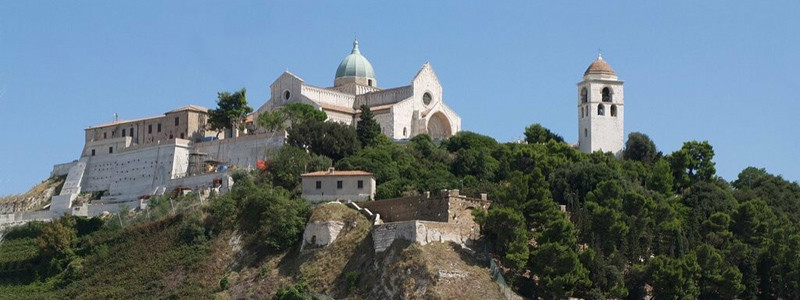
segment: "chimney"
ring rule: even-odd
[[[488,194],[486,193],[481,193],[480,195],[480,199],[484,201],[487,201],[488,199]]]
[[[329,174],[333,174],[335,170],[335,168],[333,167],[329,167],[328,172]]]

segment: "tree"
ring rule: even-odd
[[[357,130],[358,138],[361,143],[363,147],[374,146],[376,145],[376,139],[381,133],[381,128],[375,119],[370,109],[367,105],[362,105],[360,119],[357,124]]]
[[[494,206],[488,211],[485,217],[478,217],[479,221],[483,221],[480,228],[492,243],[497,252],[504,256],[505,260],[511,264],[515,271],[519,272],[523,271],[528,260],[529,250],[527,245],[528,241],[527,231],[524,217],[516,210],[509,208]]]
[[[529,126],[525,130],[525,141],[530,144],[542,143],[546,143],[552,140],[558,142],[564,142],[564,139],[559,135],[552,132],[548,129],[537,123]]]
[[[653,141],[645,134],[637,132],[631,132],[628,137],[623,154],[623,158],[627,159],[640,161],[646,164],[652,163],[655,159],[657,155],[657,150]]]
[[[259,115],[256,122],[258,126],[263,128],[271,132],[281,131],[286,129],[286,123],[288,120],[288,115],[279,109],[280,110],[267,111]]]
[[[675,184],[680,188],[687,188],[693,183],[699,181],[707,181],[712,179],[716,173],[715,164],[712,160],[714,156],[713,147],[706,141],[700,142],[696,141],[684,142],[681,149],[669,155],[668,159],[675,178]]]
[[[72,245],[77,241],[77,234],[74,228],[74,221],[72,221],[70,217],[66,215],[59,220],[48,224],[43,227],[41,235],[37,238],[37,242],[41,255],[45,257],[60,257],[65,256],[72,251]]]
[[[348,125],[336,122],[322,122],[315,120],[311,120],[298,124],[294,124],[288,131],[287,143],[310,151],[317,154],[329,157],[335,161],[337,161],[356,152],[360,149],[360,143],[358,140],[356,130],[352,127]]]
[[[284,130],[288,127],[287,122],[290,124],[299,124],[308,121],[314,121],[323,122],[327,119],[327,115],[324,111],[316,109],[310,105],[302,103],[291,103],[263,113],[258,116],[257,120],[257,124],[261,127],[269,131],[279,131]]]
[[[327,115],[323,110],[316,109],[312,106],[308,104],[302,103],[292,103],[283,106],[279,109],[287,115],[287,117],[292,124],[296,124],[303,123],[308,121],[312,121],[323,122],[327,120]]]
[[[673,182],[674,178],[668,162],[667,160],[662,158],[657,160],[648,176],[646,183],[647,187],[652,190],[660,193],[666,196],[672,194],[673,186]]]
[[[652,287],[652,292],[655,299],[697,299],[700,292],[695,280],[698,276],[699,269],[696,259],[693,255],[688,255],[684,258],[671,258],[663,255],[659,255],[650,260],[647,268],[649,277],[647,281]]]
[[[692,253],[696,256],[699,269],[698,285],[700,292],[700,299],[736,299],[739,294],[744,291],[744,286],[742,283],[742,274],[736,267],[725,261],[720,251],[707,244],[702,244]]]
[[[243,130],[245,117],[254,110],[248,106],[246,98],[246,89],[244,88],[234,93],[226,92],[218,92],[217,109],[210,109],[208,112],[208,125],[209,129],[217,131],[217,137],[226,128],[234,130]]]

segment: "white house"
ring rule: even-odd
[[[337,171],[331,167],[326,171],[322,171],[307,173],[301,175],[302,185],[302,198],[312,203],[337,200],[359,202],[372,200],[376,191],[376,182],[372,173],[361,171]]]

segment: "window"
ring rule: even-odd
[[[175,122],[174,120],[175,126],[177,126],[179,125],[179,117],[175,117]]]
[[[180,136],[181,139],[184,139],[184,133],[181,133]]]
[[[598,105],[598,107],[597,114],[601,116],[605,115],[604,114],[604,106],[605,105],[602,104]]]
[[[604,87],[602,91],[602,101],[605,102],[612,102],[612,95],[610,90],[608,87]]]
[[[149,124],[148,127],[148,134],[152,134],[152,124]]]
[[[584,136],[587,137],[588,137],[588,129],[585,128],[584,131]]]
[[[407,135],[407,129],[405,126],[403,129],[403,136],[406,137]]]
[[[588,92],[586,88],[584,87],[581,91],[581,102],[584,103],[588,102]]]
[[[161,127],[162,129],[161,124],[162,123],[158,123],[157,126],[157,132],[161,132]]]
[[[585,115],[585,107],[581,107],[580,116],[580,117],[584,117]]]
[[[130,136],[133,137],[134,135],[134,130],[132,126],[129,131]]]
[[[373,80],[372,79],[368,79],[368,86],[373,86]]]
[[[429,105],[432,101],[432,97],[431,94],[426,92],[423,96],[423,101],[425,105]]]
[[[107,132],[103,132],[103,138],[106,139],[107,137]]]
[[[612,105],[611,108],[610,113],[612,117],[616,117],[617,115],[617,109],[616,105]]]
[[[343,183],[340,179],[338,182],[337,180],[337,189],[342,189],[343,187]]]
[[[113,147],[109,147],[109,153],[113,153]]]
[[[284,100],[288,100],[291,96],[291,95],[290,91],[286,90],[284,93]]]
[[[317,190],[318,188],[318,190],[322,188],[322,184],[321,181],[316,181],[315,186]]]
[[[95,156],[95,149],[92,149],[91,152],[91,156]]]
[[[171,133],[169,136],[169,139],[173,139],[173,135]]]
[[[126,135],[126,129],[122,129],[122,137],[125,137]]]
[[[357,184],[358,189],[363,189],[363,180],[359,180],[358,179]]]

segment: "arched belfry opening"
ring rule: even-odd
[[[608,87],[604,87],[602,90],[602,101],[605,102],[612,102],[612,95],[611,91]]]
[[[600,116],[604,116],[605,114],[605,108],[603,104],[599,104],[598,106],[597,113]]]
[[[581,91],[581,103],[587,103],[588,101],[588,92],[586,88],[584,86]]]
[[[610,113],[612,117],[616,117],[617,115],[617,107],[616,105],[612,105],[610,109]]]
[[[433,139],[438,140],[448,138],[452,135],[451,126],[450,122],[445,115],[441,112],[435,112],[430,118],[427,125],[427,131],[429,136]]]

